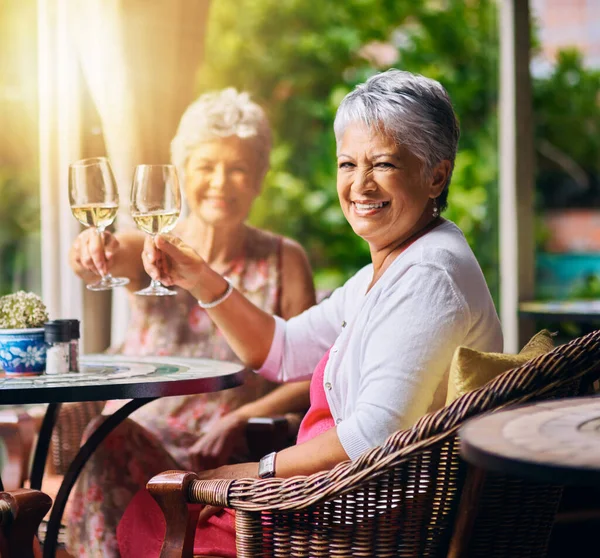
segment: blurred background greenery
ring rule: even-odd
[[[461,227],[479,259],[496,302],[499,288],[498,257],[498,95],[499,52],[497,4],[492,0],[349,0],[321,3],[317,9],[313,3],[299,0],[212,0],[204,64],[198,73],[197,93],[230,85],[248,91],[267,109],[276,135],[270,174],[250,219],[254,224],[294,237],[308,249],[319,289],[330,290],[369,261],[367,245],[353,234],[340,211],[335,190],[335,145],[332,128],[336,105],[347,92],[374,72],[393,67],[418,72],[441,81],[449,91],[461,122],[462,136],[446,215]],[[565,49],[551,66],[533,74],[537,167],[538,243],[542,248],[550,233],[542,218],[545,209],[597,206],[600,199],[599,183],[600,111],[600,72],[585,65],[580,52]],[[34,239],[39,226],[36,201],[35,154],[15,165],[0,147],[0,294],[8,292],[24,280],[23,238]],[[32,1],[4,0],[3,9],[22,10],[20,17],[31,17]],[[597,296],[599,282],[590,277],[578,287],[577,295]],[[0,94],[6,96],[15,75],[0,71]],[[9,65],[9,57],[0,48],[0,69]],[[540,47],[535,19],[532,26],[537,51]],[[0,111],[0,120],[10,115]]]

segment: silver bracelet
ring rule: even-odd
[[[228,277],[223,277],[227,283],[227,288],[223,295],[211,302],[206,303],[198,300],[198,304],[201,308],[206,309],[210,309],[215,307],[220,304],[224,301],[230,296],[233,291],[233,285],[231,281]]]

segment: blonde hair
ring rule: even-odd
[[[264,173],[268,169],[272,138],[271,129],[264,110],[250,99],[249,93],[239,92],[234,88],[227,88],[222,90],[203,94],[198,99],[188,106],[181,119],[176,134],[171,143],[171,160],[183,174],[185,166],[190,154],[200,143],[217,138],[236,136],[253,142],[257,151],[259,167]]]

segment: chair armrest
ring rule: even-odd
[[[2,558],[34,558],[34,541],[36,533],[42,520],[52,505],[52,499],[44,493],[36,490],[26,489],[17,489],[10,492],[0,492],[0,527],[2,534],[0,550]]]
[[[166,471],[152,478],[147,484],[147,489],[160,507],[166,521],[166,531],[161,556],[192,556],[195,530],[200,510],[188,507],[188,489],[191,482],[199,477],[194,473],[181,471]]]
[[[389,472],[390,469],[407,463],[423,452],[443,445],[456,436],[456,429],[451,429],[425,439],[401,447],[392,452],[388,451],[390,446],[380,446],[367,452],[355,461],[345,461],[328,471],[322,471],[309,476],[298,476],[287,478],[256,479],[252,478],[229,480],[191,480],[187,488],[187,502],[223,506],[244,511],[286,511],[303,509],[337,497],[357,489],[367,481],[372,481]],[[395,435],[400,441],[403,436],[400,432]]]

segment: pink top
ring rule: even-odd
[[[329,356],[330,348],[318,363],[313,373],[310,385],[310,407],[303,419],[300,426],[297,438],[297,445],[312,439],[335,426],[335,423],[331,413],[324,389],[324,372]]]

